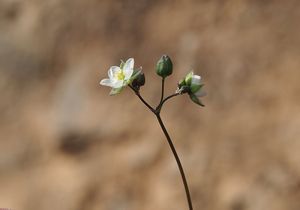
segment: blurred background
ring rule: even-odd
[[[20,210],[50,210],[54,209],[71,210],[187,210],[186,198],[176,163],[155,118],[128,88],[119,95],[112,97],[108,95],[110,89],[99,85],[99,80],[106,77],[109,66],[119,64],[120,60],[135,57],[135,67],[143,66],[146,77],[146,86],[140,91],[151,105],[156,105],[160,97],[160,78],[154,73],[154,66],[162,54],[168,54],[174,62],[174,73],[166,81],[166,94],[174,93],[177,81],[192,69],[203,78],[208,95],[202,100],[207,107],[201,108],[193,103],[185,95],[168,102],[162,111],[162,117],[173,139],[184,166],[190,187],[195,210],[300,210],[300,45],[300,2],[296,0],[244,1],[240,0],[218,1],[193,0],[177,1],[158,1],[142,0],[138,1],[82,0],[0,0],[0,206]]]

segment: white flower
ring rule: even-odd
[[[189,95],[193,102],[202,106],[204,106],[202,102],[200,101],[199,97],[202,97],[206,95],[206,91],[205,93],[202,88],[203,86],[201,79],[201,76],[197,75],[196,74],[195,76],[193,72],[190,72],[181,83],[183,85],[185,85],[189,87]]]
[[[197,75],[194,75],[192,71],[191,86],[190,84],[191,92],[198,97],[202,97],[206,95],[207,94],[203,91],[202,87],[203,85],[201,81],[201,76]]]
[[[126,86],[132,81],[130,80],[134,71],[134,60],[133,58],[129,58],[125,63],[121,63],[120,67],[116,66],[112,66],[108,71],[108,77],[110,78],[103,79],[100,81],[100,85],[108,86],[113,88],[110,94],[112,95],[118,93]]]

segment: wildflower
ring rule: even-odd
[[[188,93],[192,101],[201,106],[204,106],[200,99],[198,98],[205,96],[206,94],[202,89],[202,88],[204,85],[201,81],[201,76],[197,75],[193,75],[195,74],[192,72],[190,72],[186,77],[179,82],[177,92],[182,93],[180,94],[187,93]]]
[[[132,82],[133,78],[134,66],[134,60],[133,58],[129,58],[124,64],[123,60],[120,65],[120,67],[116,66],[112,66],[108,71],[108,77],[110,78],[102,79],[100,82],[101,85],[112,87],[110,94],[111,95],[117,94],[121,92],[124,87],[125,87]],[[138,72],[134,74],[135,78],[140,72]]]

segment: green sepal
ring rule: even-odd
[[[185,80],[186,85],[190,86],[192,81],[193,73],[194,72],[190,72],[190,73],[186,75]]]
[[[140,69],[135,69],[131,77],[128,81],[128,84],[131,84],[133,81],[135,79],[141,74],[142,70]]]
[[[178,88],[180,89],[181,87],[186,85],[185,80],[186,79],[181,79],[178,84]]]
[[[121,88],[112,88],[112,89],[109,94],[110,96],[118,94],[123,90],[123,87],[119,87]]]
[[[134,88],[139,89],[140,87],[145,85],[145,76],[143,72],[140,72],[137,77],[133,80],[131,84]]]
[[[191,93],[192,94],[189,94],[191,100],[195,103],[203,107],[205,106],[197,96]]]
[[[183,86],[179,87],[181,88],[178,87],[176,91],[176,92],[181,94],[190,93],[190,87],[185,85]]]
[[[194,84],[190,85],[190,89],[191,93],[195,93],[199,91],[204,85],[205,84],[196,85],[192,85]]]

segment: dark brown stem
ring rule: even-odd
[[[162,91],[161,89],[161,95],[160,104],[161,104],[164,98],[164,87],[165,79],[163,76],[162,81],[162,89],[161,87]]]
[[[140,94],[139,92],[140,91],[136,89],[130,85],[129,86],[135,93],[138,97],[144,104],[145,105],[146,105],[149,110],[154,113],[155,113],[155,109],[150,106],[143,98]]]
[[[192,202],[189,189],[185,175],[181,162],[177,153],[174,145],[163,122],[160,116],[160,112],[163,105],[166,101],[180,94],[178,93],[173,94],[163,99],[164,95],[164,78],[162,81],[162,93],[160,102],[156,109],[152,108],[143,98],[140,94],[139,89],[135,89],[133,86],[129,85],[129,86],[135,93],[142,102],[150,111],[154,113],[157,118],[157,119],[166,138],[173,154],[175,158],[177,165],[179,169],[184,186],[186,194],[189,210],[193,210]]]
[[[174,145],[167,131],[161,118],[159,114],[156,114],[156,116],[166,138],[174,156],[179,169],[184,186],[186,194],[188,204],[189,208],[189,210],[193,210],[192,202],[189,189],[185,175],[181,162],[177,153]]]
[[[161,101],[160,103],[156,108],[157,113],[160,113],[162,107],[165,102],[170,99],[176,96],[180,95],[180,93],[175,93],[171,95],[170,95]]]

